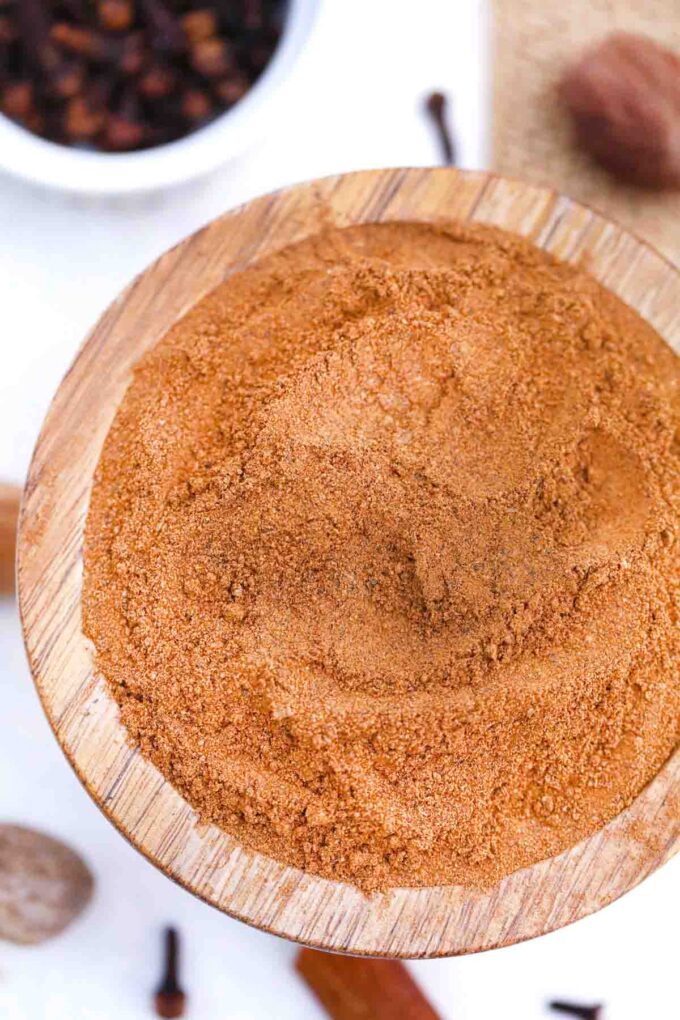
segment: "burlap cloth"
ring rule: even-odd
[[[569,121],[555,101],[555,85],[565,67],[591,43],[620,28],[645,34],[680,53],[680,0],[492,0],[494,20],[493,89],[493,167],[501,172],[547,184],[602,211],[647,240],[680,266],[680,193],[656,194],[620,185],[571,146]]]

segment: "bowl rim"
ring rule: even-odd
[[[208,174],[244,151],[256,140],[281,104],[299,69],[315,26],[320,0],[289,0],[290,5],[281,39],[272,57],[260,76],[240,101],[206,125],[177,140],[145,150],[126,153],[108,153],[70,147],[39,137],[0,113],[0,170],[36,185],[58,189],[67,193],[99,197],[128,195],[182,184]]]
[[[92,475],[110,423],[128,385],[131,367],[191,306],[228,276],[266,253],[329,226],[393,219],[443,220],[467,219],[509,228],[570,263],[587,264],[588,271],[640,313],[680,353],[680,272],[648,245],[600,214],[550,189],[488,173],[422,168],[358,172],[309,182],[256,199],[220,217],[161,257],[139,276],[101,317],[59,388],[41,430],[26,484],[19,525],[18,590],[25,645],[36,686],[52,729],[86,790],[121,833],[165,874],[221,911],[266,931],[322,949],[380,957],[429,958],[470,953],[512,944],[557,929],[602,907],[635,886],[680,848],[676,793],[680,787],[680,748],[632,804],[602,829],[560,855],[518,871],[484,891],[451,886],[416,889],[399,888],[368,899],[353,887],[301,872],[246,849],[217,827],[199,823],[192,809],[128,740],[113,700],[92,669],[91,650],[81,631],[82,540]]]

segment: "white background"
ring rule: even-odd
[[[485,26],[478,0],[323,0],[317,25],[298,70],[289,100],[266,139],[210,180],[169,194],[111,205],[76,202],[0,177],[0,478],[22,480],[45,408],[87,329],[130,277],[166,248],[230,206],[286,183],[346,169],[435,163],[439,153],[421,112],[422,96],[435,87],[455,96],[455,117],[462,164],[482,165],[485,157],[484,60]],[[0,817],[32,824],[66,839],[86,856],[97,876],[96,899],[81,920],[60,938],[41,947],[23,948],[0,942],[0,1019],[5,1020],[134,1020],[151,1016],[150,994],[157,975],[161,925],[176,923],[184,935],[184,981],[190,996],[189,1018],[209,1020],[320,1020],[323,1014],[292,970],[295,947],[223,917],[165,879],[118,835],[88,799],[62,757],[42,715],[28,675],[13,606],[0,608]],[[565,930],[521,946],[457,960],[417,963],[412,968],[446,1018],[465,1020],[529,1020],[548,1016],[543,1003],[554,995],[608,1003],[608,1020],[678,1020],[676,912],[680,865],[676,860],[610,908]]]

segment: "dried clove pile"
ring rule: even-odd
[[[148,148],[186,136],[238,102],[255,82],[271,58],[281,34],[286,4],[280,0],[65,0],[0,0],[0,112],[34,133],[61,144],[84,146],[111,152]]]

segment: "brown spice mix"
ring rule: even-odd
[[[132,739],[199,812],[250,847],[309,871],[369,888],[437,883],[488,884],[520,867],[563,851],[619,813],[658,771],[680,738],[678,513],[680,495],[679,360],[646,323],[589,277],[501,231],[478,227],[381,224],[330,231],[279,252],[227,281],[183,319],[140,364],[110,432],[97,471],[86,531],[84,625]]]

